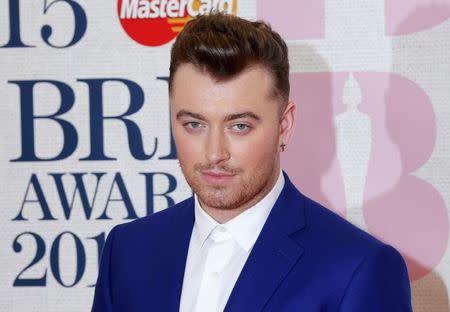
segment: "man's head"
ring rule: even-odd
[[[188,23],[177,39],[172,49],[169,89],[172,127],[180,164],[187,181],[199,198],[204,208],[213,212],[219,221],[224,221],[248,208],[263,198],[271,189],[279,174],[281,145],[287,143],[295,125],[295,105],[288,102],[289,92],[289,69],[286,46],[282,39],[265,24],[261,22],[250,22],[237,17],[217,13],[199,17]]]

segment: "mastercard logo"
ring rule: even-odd
[[[197,16],[209,13],[212,10],[222,11],[231,14],[236,14],[237,10],[237,0],[118,0],[118,14],[121,25],[127,34],[135,41],[146,46],[160,46],[174,39],[188,21]]]

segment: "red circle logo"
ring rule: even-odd
[[[146,46],[160,46],[174,39],[188,21],[196,16],[209,13],[212,10],[224,11],[230,14],[236,14],[237,8],[237,0],[118,0],[118,15],[122,26],[126,33],[135,41]]]

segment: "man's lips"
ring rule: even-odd
[[[202,173],[202,175],[207,182],[211,184],[223,184],[228,182],[236,175],[233,173],[221,171],[205,170],[204,170],[200,172]]]

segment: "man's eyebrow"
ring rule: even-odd
[[[192,112],[183,109],[177,112],[179,113],[176,114],[176,118],[179,119],[182,117],[187,116],[204,121],[207,119],[200,114]]]
[[[255,120],[258,121],[262,119],[256,114],[252,112],[241,112],[243,113],[238,113],[227,115],[224,119],[224,121],[230,121],[238,119],[246,118],[250,118]],[[179,119],[186,116],[194,118],[199,120],[206,121],[206,118],[202,115],[198,113],[191,112],[187,110],[182,109],[176,114],[176,118]]]
[[[253,119],[257,121],[261,120],[261,118],[259,116],[252,112],[243,112],[241,113],[231,114],[225,117],[224,121],[231,121],[237,119],[245,118],[249,118]]]

